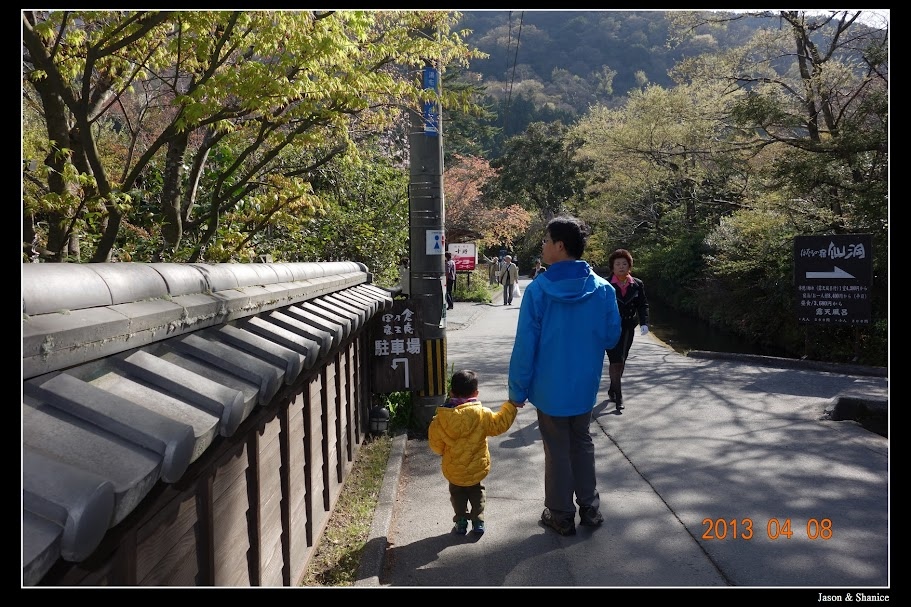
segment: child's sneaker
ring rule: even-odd
[[[484,521],[478,520],[472,520],[472,532],[478,535],[482,535],[485,531]]]
[[[468,521],[464,518],[460,518],[456,523],[452,531],[454,534],[461,535],[465,535],[467,532]]]

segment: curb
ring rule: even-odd
[[[404,452],[408,436],[406,431],[394,437],[371,527],[369,537],[361,556],[355,587],[381,587],[380,576],[383,570],[390,526],[404,458]]]
[[[820,419],[834,421],[855,421],[867,430],[888,438],[888,395],[877,395],[857,393],[836,394],[825,409]],[[702,359],[738,361],[763,366],[794,369],[805,369],[857,376],[881,377],[888,378],[888,368],[778,357],[694,350],[687,352],[686,356]]]
[[[806,369],[850,375],[882,377],[888,377],[888,369],[884,367],[877,367],[809,360],[746,354],[691,350],[685,355],[692,358],[730,360],[745,362],[763,366],[798,369]]]
[[[863,396],[838,395],[832,399],[820,419],[834,421],[855,421],[865,429],[884,437],[888,438],[889,423],[888,412],[888,400]]]
[[[468,317],[458,321],[456,320],[451,320],[447,319],[447,323],[446,330],[455,331],[469,327],[478,317],[484,311],[480,309],[477,309]]]

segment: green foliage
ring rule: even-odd
[[[849,20],[841,31],[811,20],[802,10],[733,17],[729,14],[614,11],[526,13],[519,68],[505,76],[501,62],[506,42],[517,40],[508,11],[474,12],[459,23],[476,30],[476,43],[493,61],[480,58],[451,27],[462,17],[453,12],[397,11],[273,12],[269,11],[105,12],[23,11],[23,260],[249,261],[268,253],[276,261],[355,260],[368,266],[378,284],[394,285],[398,258],[409,248],[405,118],[398,110],[425,96],[412,73],[431,56],[444,56],[444,110],[452,137],[445,151],[486,152],[501,173],[477,199],[477,214],[524,206],[534,217],[513,231],[494,234],[517,256],[523,274],[539,254],[544,221],[562,210],[580,215],[594,228],[585,256],[597,268],[617,246],[628,248],[654,296],[754,341],[782,343],[798,355],[809,344],[815,357],[855,357],[869,364],[884,364],[888,356],[889,232],[888,26],[878,30]],[[874,241],[873,326],[860,330],[812,330],[794,325],[790,242],[796,234],[870,233]],[[456,283],[457,300],[490,302],[499,289],[477,273]],[[437,41],[412,35],[432,23],[442,28]],[[109,99],[97,107],[88,99]]]
[[[490,303],[492,300],[492,294],[494,291],[489,283],[486,264],[483,268],[479,266],[472,270],[469,277],[469,273],[461,272],[458,276],[453,294],[454,300],[462,302],[467,302]]]
[[[577,149],[577,157],[584,167],[586,199],[581,214],[596,228],[593,246],[608,251],[617,248],[638,249],[645,244],[686,237],[688,233],[703,232],[723,217],[743,205],[750,191],[746,158],[739,149],[740,136],[713,117],[726,102],[722,89],[681,85],[669,90],[654,85],[633,93],[623,107],[596,107],[573,127],[573,134],[583,142]]]
[[[648,277],[649,291],[666,302],[750,341],[803,355],[808,345],[814,358],[863,359],[869,364],[885,364],[885,332],[878,322],[866,330],[815,330],[797,326],[793,305],[793,237],[800,234],[869,233],[873,236],[874,282],[871,292],[875,319],[887,317],[888,199],[887,104],[884,100],[888,68],[886,60],[872,71],[857,61],[863,52],[867,62],[882,57],[880,40],[884,33],[858,27],[850,33],[825,29],[809,40],[802,11],[782,13],[741,46],[686,59],[675,72],[680,84],[670,89],[650,86],[630,94],[626,104],[593,108],[573,129],[583,142],[578,155],[588,163],[585,175],[587,200],[582,216],[596,227],[588,248],[606,252],[620,246],[630,249],[637,261],[633,271]],[[724,23],[727,16],[702,16],[702,23]],[[691,34],[702,34],[696,20],[689,23]],[[831,56],[816,48],[838,49]]]
[[[447,375],[445,392],[448,396],[452,390],[452,377],[455,372],[455,368],[454,364],[450,364],[449,371]]]
[[[775,343],[793,351],[799,351],[801,337],[798,330],[793,305],[793,239],[796,235],[794,227],[784,216],[770,211],[744,210],[722,220],[705,241],[708,248],[705,257],[711,280],[701,299],[702,305],[713,308],[710,318],[722,326],[730,328],[747,339],[761,343]]]
[[[492,162],[491,167],[498,169],[500,173],[486,185],[485,192],[491,201],[496,201],[498,207],[511,203],[518,203],[535,216],[547,219],[577,206],[584,184],[580,174],[580,167],[574,158],[576,140],[567,134],[567,129],[560,122],[548,123],[537,122],[531,124],[524,133],[507,141],[503,156]]]
[[[25,192],[31,227],[25,236],[60,260],[77,234],[93,262],[129,256],[137,261],[247,261],[262,253],[257,241],[268,240],[269,229],[287,226],[293,230],[324,212],[324,201],[311,190],[310,177],[333,158],[344,155],[368,134],[391,136],[403,113],[389,108],[416,108],[431,96],[412,75],[432,57],[438,59],[440,69],[464,67],[469,59],[479,57],[452,28],[460,16],[456,11],[22,11],[24,98],[44,123],[30,122],[25,152],[49,164],[48,177]],[[95,183],[58,179],[68,161],[49,152],[63,142],[68,143],[77,176],[91,176]],[[139,226],[154,242],[152,259],[134,259],[147,251],[125,226]],[[442,89],[442,102],[468,110],[472,98]],[[156,203],[139,216],[130,201],[131,194]],[[150,170],[162,176],[158,190],[144,176]],[[361,233],[355,247],[364,250],[374,235]],[[418,35],[424,28],[436,31],[436,36]],[[42,202],[57,204],[57,209],[41,209]],[[86,222],[86,209],[98,214]]]
[[[466,95],[476,101],[467,111],[448,105],[443,107],[443,122],[445,129],[444,164],[448,166],[454,155],[488,158],[497,156],[495,142],[501,138],[502,128],[497,126],[499,118],[496,112],[496,102],[485,95],[486,87],[478,85],[464,70],[454,70],[444,75],[442,85],[444,89]]]
[[[704,257],[704,234],[697,232],[692,232],[678,239],[667,240],[660,244],[654,243],[630,250],[634,260],[632,273],[646,281],[648,295],[659,298],[675,308],[698,315],[702,286],[708,278],[706,273]],[[610,274],[610,269],[605,267],[601,273],[606,276]]]
[[[303,261],[330,261],[345,260],[363,262],[374,275],[376,283],[389,286],[396,284],[398,260],[407,246],[409,226],[409,210],[407,193],[408,175],[406,169],[397,166],[375,145],[364,145],[349,157],[333,159],[312,177],[314,192],[323,203],[323,210],[318,216],[301,218],[289,217],[260,236],[256,241],[258,250],[271,253],[276,260]]]
[[[387,408],[390,414],[389,431],[394,434],[406,430],[412,430],[414,422],[413,417],[412,392],[408,391],[401,391],[387,394],[376,395],[379,405]]]
[[[544,219],[536,216],[533,220],[529,229],[524,235],[515,242],[512,254],[514,262],[516,262],[519,270],[519,275],[526,275],[530,272],[534,265],[534,261],[541,258],[542,250],[542,241],[544,234],[544,230],[546,223]],[[598,264],[593,262],[589,254],[592,250],[588,247],[586,250],[585,259],[594,266]]]
[[[523,79],[540,81],[542,98],[535,101],[535,106],[558,108],[577,117],[585,113],[590,105],[597,102],[606,103],[612,99],[620,98],[636,86],[636,71],[645,71],[649,81],[665,85],[672,84],[667,74],[675,59],[692,45],[673,48],[667,45],[668,26],[663,11],[563,11],[559,10],[527,11],[484,10],[480,11],[464,11],[460,24],[474,31],[469,40],[490,57],[472,62],[472,69],[482,75],[483,81],[505,99],[510,78],[520,80],[512,84],[516,93]],[[522,132],[529,122],[545,119],[538,116],[527,123],[510,113],[509,122],[516,122],[516,133]],[[511,60],[504,65],[504,58],[518,61],[520,70],[510,71]],[[605,79],[605,66],[612,73]]]

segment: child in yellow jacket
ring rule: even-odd
[[[479,535],[484,533],[484,512],[486,500],[486,491],[482,481],[490,472],[490,454],[486,437],[500,435],[507,431],[516,417],[517,409],[511,402],[505,401],[497,413],[486,407],[476,399],[479,393],[477,374],[471,370],[460,370],[452,376],[449,399],[437,411],[428,428],[429,445],[433,452],[442,456],[441,469],[444,476],[449,482],[450,500],[454,510],[454,533],[464,536],[467,532],[468,519],[472,520],[472,532]]]

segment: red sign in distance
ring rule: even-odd
[[[451,243],[447,245],[447,249],[451,254],[456,266],[456,271],[470,271],[475,269],[477,257],[475,243]]]

